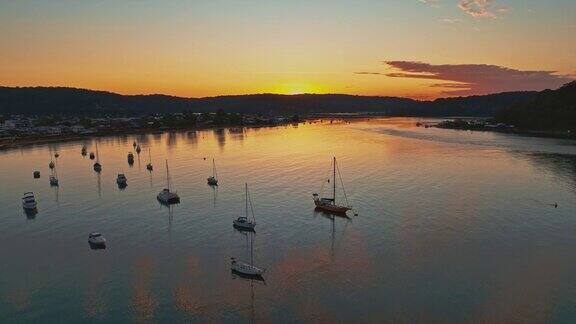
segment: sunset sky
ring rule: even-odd
[[[514,90],[538,90],[557,87],[576,76],[576,0],[564,0],[265,0],[183,0],[161,1],[135,0],[64,0],[28,1],[0,0],[0,86],[66,86],[105,90],[128,94],[159,93],[190,97],[256,93],[341,93],[365,95],[403,96],[422,99],[459,95],[481,94]]]

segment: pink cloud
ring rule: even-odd
[[[509,7],[500,5],[501,6],[496,6],[493,0],[460,0],[458,6],[462,11],[471,16],[478,18],[497,18],[497,13],[503,14],[509,11]]]
[[[421,62],[409,61],[384,61],[386,65],[393,69],[393,71],[384,73],[376,72],[357,72],[357,74],[373,74],[396,78],[408,78],[440,81],[430,87],[443,89],[442,93],[449,95],[466,95],[485,94],[512,91],[534,90],[538,91],[549,88],[556,88],[573,80],[572,76],[560,75],[553,71],[524,71],[495,65],[477,64],[455,64],[435,65]]]

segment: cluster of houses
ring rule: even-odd
[[[229,125],[233,126],[244,125],[248,126],[285,124],[291,122],[298,121],[298,117],[273,116],[269,117],[250,115],[238,115],[224,114],[224,118],[217,113],[175,113],[167,115],[154,115],[138,117],[117,117],[113,116],[92,118],[88,117],[64,116],[26,116],[22,115],[0,116],[0,137],[50,136],[55,135],[79,135],[102,134],[120,132],[126,132],[132,130],[165,130],[177,128],[200,127],[206,127],[222,125]]]

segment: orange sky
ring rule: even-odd
[[[67,86],[114,91],[127,94],[160,93],[191,97],[269,92],[286,94],[305,93],[343,93],[365,95],[407,96],[422,99],[454,95],[556,87],[576,74],[576,3],[570,0],[537,1],[533,0],[496,0],[492,1],[436,0],[279,1],[233,0],[203,1],[76,1],[64,0],[42,1],[0,1],[0,86]],[[387,65],[383,61],[425,62],[431,65],[424,70],[411,73],[435,75],[431,78],[405,76],[408,71]],[[475,80],[474,75],[487,75],[486,67],[482,64],[506,67],[512,71],[499,70],[482,80]],[[469,69],[462,70],[462,64],[474,65]],[[393,78],[390,73],[404,73]]]

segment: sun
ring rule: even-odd
[[[272,92],[280,94],[291,95],[322,93],[325,92],[318,86],[310,83],[302,82],[296,82],[292,83],[286,83],[280,84],[273,88]]]

